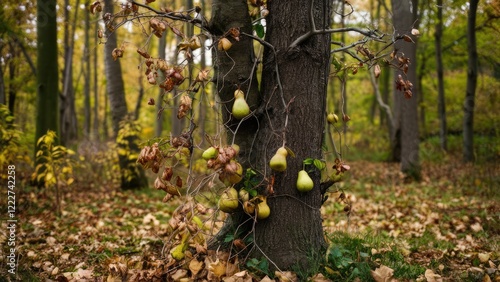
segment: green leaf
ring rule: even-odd
[[[253,26],[254,30],[259,38],[263,38],[265,35],[265,30],[262,24],[258,23]]]
[[[314,159],[313,164],[314,162],[315,167],[319,170],[323,170],[326,166],[324,162],[318,159]]]
[[[303,164],[306,165],[310,165],[314,163],[314,159],[312,158],[307,158],[303,160]]]

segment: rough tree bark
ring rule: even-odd
[[[469,7],[467,25],[467,36],[468,58],[467,83],[466,88],[466,93],[464,105],[463,141],[463,160],[466,162],[474,162],[473,139],[473,124],[475,100],[475,93],[477,84],[478,62],[478,58],[476,42],[476,13],[479,0],[471,0],[469,3]]]
[[[418,105],[418,95],[417,80],[416,43],[409,43],[403,40],[401,40],[395,43],[395,48],[406,57],[410,59],[409,71],[405,74],[400,70],[395,72],[396,79],[400,75],[411,81],[414,85],[412,90],[413,96],[409,99],[405,99],[403,93],[395,88],[395,111],[395,128],[393,136],[396,144],[400,143],[401,171],[413,178],[420,179],[419,148]],[[396,0],[392,0],[393,18],[393,23],[396,35],[401,34],[408,34],[414,25],[417,13],[418,0],[406,0],[402,1]],[[416,42],[416,37],[411,38]]]
[[[297,0],[280,2],[268,1],[269,14],[266,20],[266,47],[263,61],[262,86],[259,93],[253,70],[254,61],[251,38],[244,34],[252,34],[246,1],[234,1],[222,0],[213,2],[212,32],[219,36],[233,27],[240,27],[243,34],[240,41],[235,43],[227,53],[218,51],[214,54],[216,70],[217,87],[222,103],[223,120],[229,127],[229,141],[234,140],[241,148],[239,160],[245,168],[250,167],[260,172],[269,179],[274,176],[274,195],[268,197],[268,203],[271,209],[270,217],[256,223],[254,231],[254,250],[251,256],[259,258],[266,257],[273,268],[288,269],[295,265],[306,269],[313,258],[325,248],[320,210],[322,197],[319,187],[320,176],[318,172],[310,174],[316,186],[312,191],[306,194],[299,193],[296,188],[297,172],[302,169],[302,161],[306,158],[322,158],[321,147],[324,135],[327,84],[329,72],[330,44],[330,34],[313,35],[296,47],[290,50],[290,43],[313,28],[308,15],[312,14],[317,28],[328,28],[330,23],[330,2],[315,1],[311,13],[305,12],[310,10],[310,2]],[[254,113],[251,117],[241,122],[232,120],[230,113],[234,98],[233,93],[238,87],[245,92],[247,101]],[[273,173],[267,163],[282,144],[288,146],[295,154],[296,158],[288,158],[288,169],[283,173]],[[233,215],[232,220],[239,224],[237,215]]]

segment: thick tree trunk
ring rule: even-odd
[[[476,13],[479,0],[471,0],[469,3],[469,8],[467,24],[467,35],[468,57],[468,65],[467,78],[466,93],[464,105],[463,141],[463,160],[466,162],[473,162],[475,158],[474,156],[473,143],[473,124],[475,100],[475,93],[477,84],[478,62],[478,58],[476,42],[476,34],[475,30],[476,22]]]
[[[315,184],[314,189],[306,194],[299,193],[296,188],[297,174],[303,168],[302,161],[307,158],[322,158],[323,131],[325,124],[326,97],[330,63],[330,34],[317,35],[310,37],[295,49],[289,50],[288,46],[297,38],[311,29],[309,14],[313,14],[315,24],[318,29],[330,27],[330,2],[315,1],[311,12],[305,12],[311,9],[309,1],[293,0],[279,3],[275,1],[268,2],[269,15],[267,19],[266,41],[274,47],[276,52],[266,47],[263,63],[262,88],[262,97],[265,113],[260,120],[261,127],[257,134],[256,143],[254,147],[256,157],[256,167],[261,171],[265,171],[269,178],[272,174],[267,164],[278,148],[284,144],[294,151],[296,158],[288,158],[288,169],[282,173],[275,173],[275,194],[267,200],[272,213],[268,219],[256,225],[255,244],[259,246],[256,256],[260,252],[268,257],[277,267],[287,269],[296,264],[305,271],[325,245],[320,211],[322,196],[319,188],[320,176],[319,172],[309,173]]]
[[[323,131],[325,124],[326,92],[329,72],[330,42],[330,34],[312,36],[294,49],[289,49],[289,45],[296,39],[311,29],[309,17],[310,2],[293,0],[279,3],[272,1],[268,2],[269,15],[266,19],[266,41],[275,48],[266,47],[263,63],[261,93],[257,92],[257,84],[253,75],[253,53],[251,39],[243,34],[239,42],[235,42],[232,48],[227,52],[216,52],[215,59],[217,85],[222,104],[223,117],[230,130],[228,135],[230,141],[234,138],[236,144],[240,145],[241,150],[239,159],[245,168],[250,167],[260,172],[268,179],[275,177],[274,188],[275,193],[267,198],[271,211],[270,217],[264,220],[258,220],[255,226],[253,257],[270,259],[271,268],[288,269],[295,265],[307,271],[308,265],[325,247],[320,210],[322,197],[319,187],[320,175],[317,171],[310,174],[316,186],[312,191],[302,194],[296,190],[297,172],[302,169],[302,161],[306,158],[322,158]],[[214,1],[212,22],[213,32],[219,36],[232,27],[241,27],[242,32],[248,34],[252,33],[245,1]],[[238,87],[245,92],[247,101],[252,110],[258,110],[238,127],[239,121],[231,119],[230,112],[234,98],[233,93]],[[273,173],[267,164],[276,151],[283,144],[295,152],[296,158],[288,157],[288,167],[285,172]],[[329,28],[330,7],[316,1],[312,12],[317,28]],[[235,214],[232,219],[237,222],[242,218]]]
[[[437,68],[438,86],[438,112],[440,120],[440,141],[441,149],[447,151],[447,128],[446,109],[445,104],[444,81],[443,71],[442,50],[442,44],[443,16],[443,0],[437,0],[437,21],[435,33],[436,61]]]
[[[397,120],[394,132],[394,137],[398,139],[398,131],[400,135],[401,153],[401,171],[413,178],[420,179],[419,148],[418,106],[418,90],[417,78],[416,43],[411,43],[401,40],[395,44],[395,48],[406,57],[410,59],[409,71],[405,74],[399,70],[395,72],[396,77],[400,75],[413,82],[414,86],[412,90],[413,96],[409,99],[405,99],[403,93],[395,89],[395,106],[398,110],[395,116]],[[393,23],[396,34],[408,34],[414,25],[418,6],[417,0],[406,0],[402,1],[396,0],[392,0],[393,18]],[[416,42],[416,37],[412,38]]]

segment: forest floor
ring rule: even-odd
[[[499,164],[492,163],[478,166],[465,166],[458,162],[423,164],[423,181],[407,183],[395,163],[352,162],[350,177],[333,190],[322,208],[326,236],[331,246],[327,253],[327,261],[317,267],[316,273],[307,274],[313,281],[500,281],[500,219]],[[31,187],[18,187],[18,228],[16,232],[18,259],[17,276],[7,274],[5,247],[1,253],[0,281],[18,280],[25,281],[51,280],[60,281],[137,281],[141,277],[147,277],[145,281],[153,281],[172,269],[174,262],[164,259],[162,253],[168,233],[168,221],[177,206],[175,200],[166,204],[162,202],[164,192],[151,189],[139,191],[119,191],[114,184],[80,182],[64,195],[62,216],[57,217],[51,195],[41,194]],[[217,271],[220,261],[196,258],[191,261],[183,260],[184,265],[169,275],[169,280],[192,281],[186,278],[200,277]],[[234,261],[224,265],[224,271],[229,274],[223,281],[273,281],[267,278],[259,261],[252,261],[240,266]],[[4,247],[8,237],[7,228],[1,228],[0,242]],[[341,203],[339,196],[343,192],[346,197]],[[278,274],[274,278],[287,281]],[[351,206],[351,210],[345,211],[346,204]]]

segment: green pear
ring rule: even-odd
[[[314,185],[314,184],[313,180],[309,177],[308,173],[304,170],[300,170],[298,174],[297,183],[296,185],[298,190],[301,192],[307,192],[313,189]]]
[[[270,162],[270,166],[273,170],[281,172],[285,171],[287,167],[286,157],[288,154],[287,150],[283,147],[280,147],[277,151],[275,155],[271,158]]]
[[[217,157],[218,153],[218,150],[214,147],[210,147],[204,151],[202,155],[202,158],[205,160],[213,159]]]
[[[235,100],[233,105],[232,112],[233,116],[237,119],[241,119],[245,117],[250,114],[250,109],[244,97],[244,93],[240,90],[236,90],[234,93]]]
[[[230,188],[224,191],[221,196],[218,203],[219,209],[223,211],[224,212],[229,213],[233,212],[237,209],[239,204],[238,199],[238,192],[234,187],[230,187]]]

